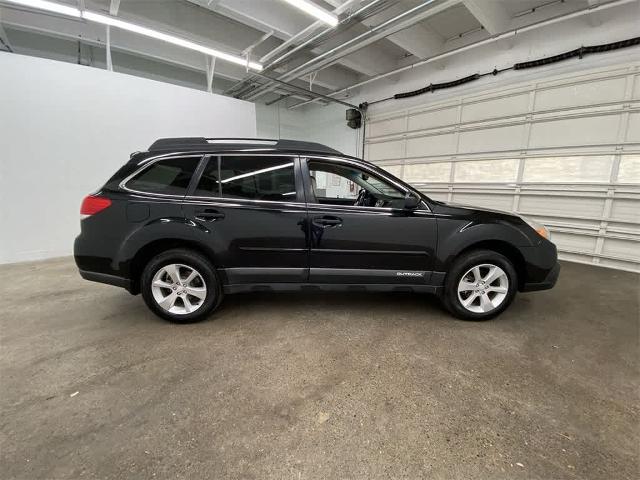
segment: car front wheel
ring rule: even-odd
[[[147,265],[142,274],[142,294],[145,302],[152,311],[162,318],[177,323],[188,323],[200,321],[210,314],[220,303],[222,296],[222,290],[214,270],[209,261],[197,252],[184,249],[174,249],[162,253],[153,258]]]
[[[446,308],[456,317],[467,320],[487,320],[498,315],[507,308],[515,296],[517,289],[517,272],[509,259],[499,253],[488,250],[475,250],[464,254],[454,261],[445,281],[445,290],[443,294],[443,302]]]

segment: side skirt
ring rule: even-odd
[[[441,286],[428,285],[398,284],[324,284],[302,283],[257,283],[255,284],[234,284],[223,286],[225,294],[229,294],[255,292],[297,292],[301,291],[310,292],[322,292],[326,291],[341,292],[405,292],[439,294],[443,290]]]

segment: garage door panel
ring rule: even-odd
[[[635,222],[640,223],[640,201],[636,200],[622,199],[617,199],[613,202],[610,217],[615,220],[620,220],[628,222]]]
[[[576,234],[561,232],[551,232],[551,239],[559,249],[563,249],[588,253],[594,253],[597,241],[597,237],[593,236],[587,236]]]
[[[396,164],[394,165],[380,165],[381,168],[390,173],[390,174],[399,178],[401,174],[402,169],[402,165]]]
[[[447,201],[448,197],[448,193],[438,192],[434,192],[424,191],[425,194],[430,198],[434,200],[441,201]]]
[[[632,95],[634,99],[640,99],[640,75],[635,75],[633,78],[634,86]]]
[[[604,206],[605,200],[596,198],[570,197],[523,196],[520,200],[520,210],[524,212],[535,213],[542,215],[548,214],[559,215],[566,215],[567,218],[574,217],[595,217],[600,218],[604,210]]]
[[[458,106],[448,108],[428,111],[410,115],[408,119],[408,131],[425,130],[442,126],[456,124],[458,121]]]
[[[629,122],[627,132],[626,140],[629,142],[640,142],[640,113],[632,113],[629,117]]]
[[[482,183],[513,182],[517,179],[518,161],[514,159],[502,159],[498,160],[464,161],[456,162],[454,181],[466,183]]]
[[[564,157],[554,157],[526,158],[523,171],[523,182],[565,182],[569,183],[596,182],[608,182],[610,178],[613,161],[613,156],[568,156]]]
[[[588,254],[581,254],[559,251],[558,254],[559,259],[574,262],[587,263],[591,263],[592,257]]]
[[[637,262],[632,262],[605,258],[601,258],[598,264],[606,267],[625,270],[638,272],[640,269],[640,264]]]
[[[529,96],[528,92],[516,95],[492,98],[486,100],[463,105],[462,110],[462,122],[472,122],[490,118],[504,117],[522,114],[526,114],[528,110]]]
[[[398,141],[383,142],[370,144],[368,153],[368,157],[370,161],[398,158],[402,157],[404,153],[404,140],[396,140]]]
[[[620,233],[626,235],[631,235],[640,238],[640,223],[616,222],[614,219],[608,222],[607,230],[613,233]]]
[[[531,127],[530,147],[536,148],[554,146],[575,146],[612,143],[616,142],[618,127],[618,117],[614,115],[603,115],[599,116],[566,119],[533,123]]]
[[[455,134],[446,134],[444,135],[433,135],[422,137],[412,138],[407,140],[407,157],[415,157],[435,155],[440,155],[449,153],[455,149]]]
[[[640,155],[625,155],[621,157],[618,175],[618,183],[631,183],[640,184]]]
[[[522,148],[525,129],[525,125],[514,125],[514,126],[490,128],[460,132],[459,152],[476,152],[501,151],[518,149]]]
[[[635,259],[640,259],[640,243],[631,240],[617,239],[610,238],[605,240],[602,253],[607,255],[624,258]]]
[[[480,193],[477,194],[473,193],[466,193],[454,192],[453,197],[453,201],[460,204],[479,207],[483,207],[505,211],[510,211],[512,208],[512,198],[507,195],[495,195]]]
[[[534,106],[535,110],[547,110],[568,107],[591,105],[597,103],[605,103],[619,101],[624,99],[626,77],[619,77],[617,78],[609,78],[577,83],[551,88],[541,90],[537,91]]]
[[[379,122],[371,123],[368,127],[368,137],[375,137],[395,134],[396,133],[403,132],[405,128],[405,118],[401,117],[402,118],[396,118],[385,120]]]
[[[598,232],[602,221],[593,219],[592,220],[586,219],[570,218],[566,218],[555,216],[552,214],[547,214],[547,216],[542,216],[533,214],[527,214],[527,216],[534,219],[539,222],[552,228],[567,228],[578,231],[585,234],[593,234]]]
[[[404,180],[408,182],[447,182],[450,180],[451,162],[437,162],[439,163],[417,164],[409,164],[405,165],[404,176]]]

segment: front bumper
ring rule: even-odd
[[[558,279],[561,267],[557,261],[553,268],[552,268],[542,282],[526,283],[521,287],[520,292],[526,292],[544,290],[550,289],[554,287]]]

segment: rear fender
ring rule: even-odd
[[[155,245],[159,251],[163,250],[162,245],[167,245],[164,249],[177,248],[187,248],[191,247],[202,252],[216,265],[217,264],[215,238],[208,229],[183,217],[169,217],[158,219],[140,226],[140,228],[133,230],[129,236],[122,242],[122,246],[114,260],[114,264],[126,277],[130,278],[136,275],[132,268],[137,256],[151,245]]]

